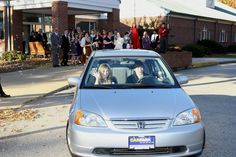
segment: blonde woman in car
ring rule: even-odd
[[[95,73],[94,71],[94,76],[96,79],[94,84],[96,85],[105,84],[117,84],[117,82],[116,78],[112,76],[112,74],[111,69],[109,65],[105,63],[104,63],[99,66],[97,71]]]

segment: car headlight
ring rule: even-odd
[[[201,118],[201,116],[199,110],[197,108],[193,108],[193,109],[188,110],[181,113],[177,115],[176,120],[175,118],[174,125],[176,126],[185,125],[194,124],[200,122]]]
[[[74,122],[75,124],[83,126],[96,127],[105,127],[107,126],[104,120],[101,116],[97,115],[96,114],[85,111],[82,111],[80,110],[75,113]]]

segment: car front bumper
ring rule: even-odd
[[[121,153],[123,157],[129,157],[133,156],[146,157],[148,156],[153,157],[159,156],[166,157],[164,156],[172,157],[183,156],[187,156],[197,154],[201,152],[203,148],[205,137],[204,132],[204,128],[201,122],[197,124],[182,126],[177,126],[171,127],[165,130],[159,131],[152,130],[146,131],[148,130],[143,131],[139,130],[135,131],[129,130],[121,130],[106,128],[93,128],[83,127],[73,124],[68,126],[68,135],[69,143],[68,141],[69,148],[72,154],[79,156],[86,157],[98,157],[105,156],[103,157],[117,156],[117,154]],[[155,146],[158,150],[163,148],[167,151],[164,153],[158,153],[142,151],[134,152],[128,150],[128,136],[155,136]],[[114,151],[118,151],[115,154]],[[177,150],[178,151],[172,151]]]

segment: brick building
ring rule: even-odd
[[[28,42],[31,31],[37,31],[41,29],[48,34],[54,30],[52,29],[58,28],[60,33],[61,33],[66,29],[73,27],[80,26],[84,29],[88,30],[93,29],[100,27],[106,28],[113,29],[118,25],[120,21],[119,16],[119,10],[120,0],[56,0],[6,0],[4,1],[0,1],[0,52],[7,50],[22,50],[22,41]],[[10,1],[10,5],[6,2]],[[8,22],[10,24],[8,27]],[[10,37],[10,40],[7,38]]]
[[[182,46],[186,44],[195,42],[199,40],[207,39],[214,40],[224,45],[236,44],[236,10],[225,5],[221,3],[216,0],[192,0],[194,1],[186,0],[122,0],[120,7],[120,14],[121,22],[125,25],[131,26],[132,23],[136,23],[137,25],[141,25],[145,28],[153,29],[158,28],[161,23],[164,22],[166,23],[170,30],[169,39],[169,43],[174,43]]]
[[[3,1],[0,1],[0,52],[8,50],[22,50],[22,42],[26,41],[26,48],[31,31],[38,31],[40,28],[48,34],[53,31],[53,29],[57,27],[62,34],[64,29],[80,26],[82,30],[101,29],[113,30],[118,29],[122,32],[128,31],[133,22],[141,25],[145,28],[157,28],[162,22],[166,22],[170,30],[169,39],[169,43],[175,43],[181,46],[204,39],[214,40],[224,45],[228,45],[236,43],[236,10],[220,3],[215,0],[196,0],[192,1],[186,0],[98,0],[26,0],[7,0]],[[8,9],[6,1],[11,1],[9,9]],[[10,10],[9,15],[9,19],[7,18],[8,10]],[[8,35],[8,28],[10,33]]]

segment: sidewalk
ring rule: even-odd
[[[80,75],[83,69],[83,66],[79,65],[78,66],[58,67],[60,68],[45,67],[28,70],[14,72],[6,73],[0,73],[2,80],[2,84],[3,88],[6,93],[11,95],[13,97],[7,98],[0,98],[0,109],[15,108],[19,107],[25,103],[50,94],[61,91],[68,85],[67,78],[76,76]],[[202,67],[213,65],[228,63],[236,63],[236,58],[193,58],[193,68]]]
[[[192,68],[196,68],[210,66],[220,64],[232,63],[236,63],[236,58],[192,58]]]
[[[14,72],[6,73],[0,73],[2,81],[1,82],[3,88],[6,93],[11,95],[11,97],[9,98],[0,98],[0,109],[13,108],[19,107],[25,103],[35,99],[43,96],[54,91],[62,90],[62,87],[66,87],[68,85],[67,80],[67,78],[77,76],[79,76],[82,71],[83,67],[83,66],[79,65],[77,66],[71,66],[54,68],[50,66],[51,67],[44,67],[33,69]]]

